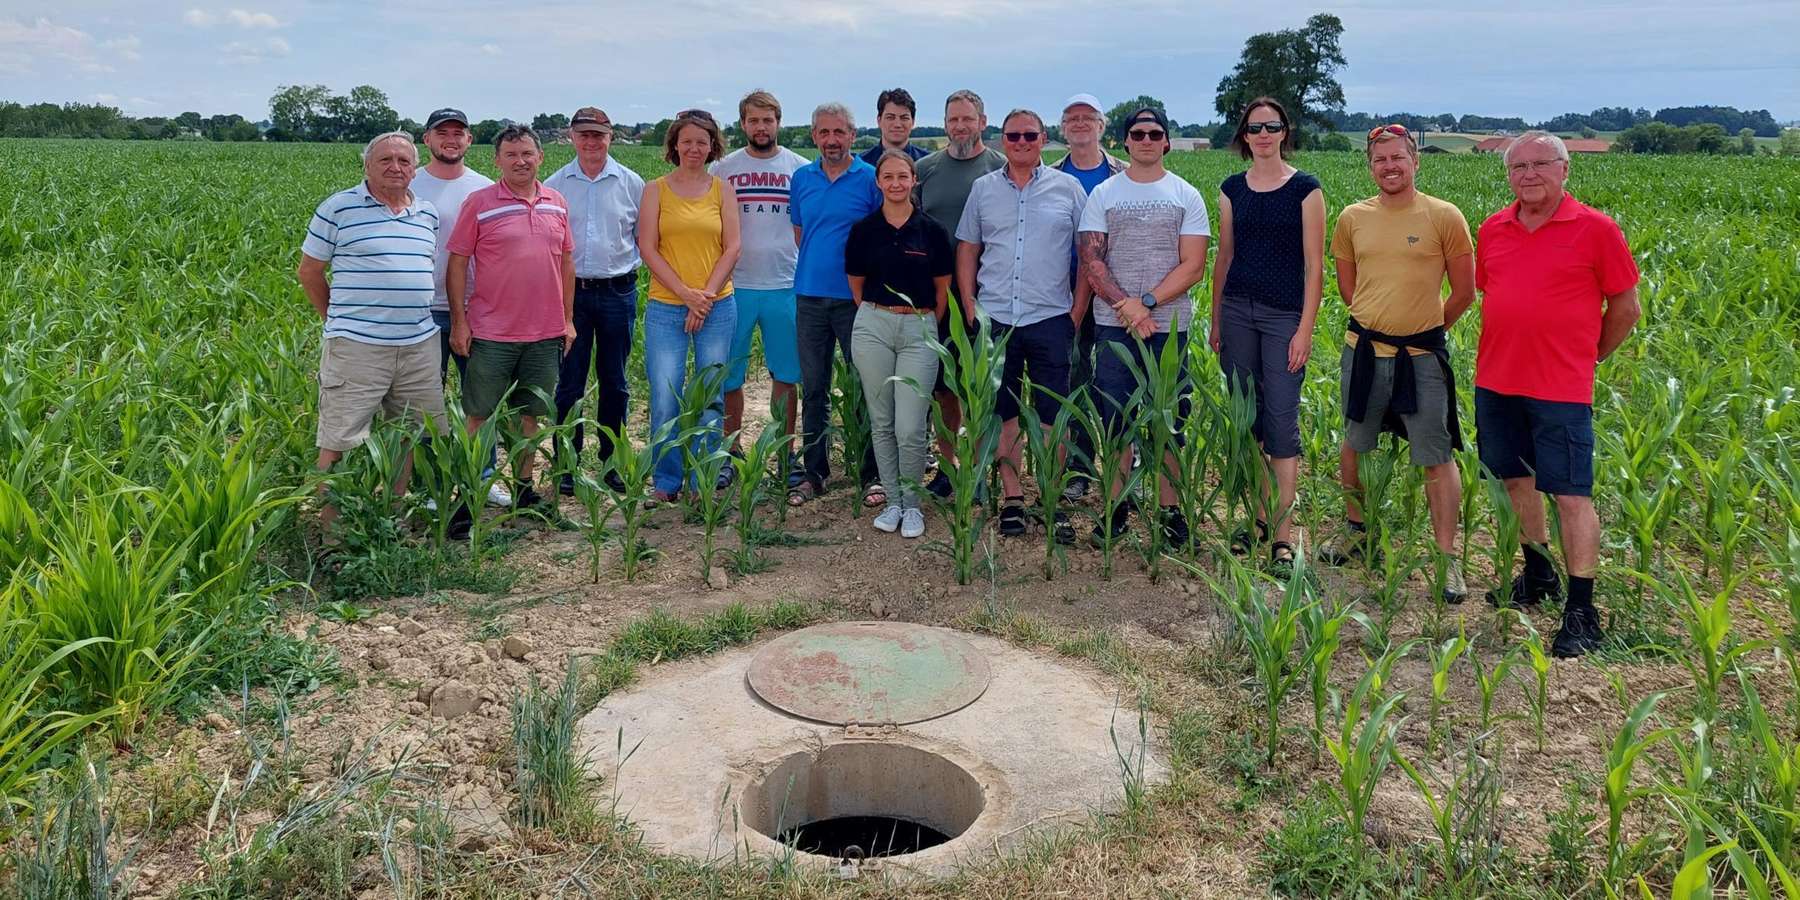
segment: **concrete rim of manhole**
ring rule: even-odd
[[[877,621],[828,623],[794,631],[773,640],[754,657],[746,676],[750,687],[764,702],[789,715],[827,724],[906,725],[944,716],[966,707],[982,696],[991,681],[991,669],[985,656],[951,630],[929,626]]]
[[[734,783],[742,845],[753,853],[782,854],[790,850],[774,837],[793,826],[844,816],[884,816],[919,822],[947,835],[948,842],[913,853],[868,860],[867,865],[917,872],[944,872],[994,839],[1010,805],[1010,791],[997,768],[958,746],[896,729],[879,729],[790,745],[739,771]],[[830,858],[795,850],[797,856],[818,862]]]

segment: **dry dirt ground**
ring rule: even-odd
[[[866,511],[851,515],[843,482],[820,500],[790,511],[784,529],[811,543],[763,550],[777,563],[770,571],[709,585],[697,562],[698,526],[683,524],[677,509],[657,509],[645,537],[659,554],[631,584],[619,579],[610,545],[599,584],[589,580],[587,548],[579,531],[537,527],[513,545],[506,562],[524,572],[510,596],[494,597],[451,592],[366,601],[376,614],[350,625],[297,612],[284,625],[336,651],[344,684],[296,700],[290,719],[298,787],[329,782],[343,766],[343,749],[374,745],[378,761],[409,755],[453,812],[459,849],[486,856],[524,896],[674,896],[638,863],[607,866],[601,848],[516,831],[507,824],[515,796],[508,704],[530,679],[560,680],[568,657],[598,654],[625,625],[657,608],[691,618],[732,605],[798,600],[824,619],[880,618],[986,630],[1148,692],[1159,730],[1178,718],[1199,728],[1177,748],[1166,729],[1154,736],[1180,770],[1126,839],[1098,824],[1027,859],[1003,861],[958,883],[957,896],[1258,896],[1268,894],[1268,874],[1255,865],[1263,840],[1312,787],[1333,777],[1330,761],[1315,765],[1305,685],[1298,686],[1284,707],[1285,741],[1272,773],[1243,748],[1259,720],[1249,662],[1231,649],[1223,603],[1199,579],[1168,571],[1154,584],[1136,551],[1122,547],[1111,579],[1098,577],[1098,552],[1081,545],[1069,550],[1069,571],[1046,581],[1040,571],[1042,536],[992,541],[993,575],[970,586],[955,585],[948,558],[929,544],[945,537],[941,518],[932,517],[925,540],[908,541],[870,529]],[[1624,710],[1603,670],[1590,661],[1557,661],[1549,671],[1548,740],[1538,753],[1528,715],[1526,670],[1500,690],[1503,839],[1525,860],[1542,854],[1548,813],[1563,805],[1563,787],[1580,773],[1596,773]],[[224,710],[185,726],[168,726],[143,745],[141,760],[115,776],[135,796],[148,796],[180,770],[192,773],[210,790],[226,775],[241,782],[249,755],[239,724]],[[196,848],[223,827],[196,814],[149,839],[132,862],[138,896],[163,896],[202,874]],[[1499,659],[1498,618],[1477,599],[1436,623],[1417,578],[1405,588],[1414,599],[1393,626],[1393,637],[1442,639],[1463,624],[1485,664]],[[1381,784],[1369,830],[1386,847],[1431,839],[1425,806],[1397,768]],[[1394,687],[1409,692],[1400,749],[1428,769],[1443,756],[1425,746],[1431,664],[1422,645],[1395,669]],[[1632,695],[1691,682],[1680,666],[1639,661],[1618,666]],[[1459,739],[1471,734],[1479,700],[1466,664],[1452,678],[1448,717]],[[1352,633],[1338,655],[1334,684],[1348,689],[1364,669],[1362,644]],[[1326,592],[1363,597],[1371,587],[1355,573],[1325,573]],[[592,879],[565,877],[583,868],[622,880],[594,891]],[[241,834],[275,814],[258,810],[236,824]],[[368,896],[389,896],[386,882],[370,875]],[[1489,585],[1486,571],[1468,573],[1474,592]],[[1541,613],[1534,623],[1548,638],[1556,622]],[[770,894],[814,891],[774,882]]]

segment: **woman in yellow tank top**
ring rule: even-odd
[[[653,473],[653,496],[663,502],[675,501],[687,481],[694,490],[702,489],[687,475],[682,450],[667,433],[679,415],[691,348],[696,376],[704,380],[709,395],[698,433],[685,443],[700,454],[710,453],[722,443],[723,381],[736,323],[730,276],[739,255],[739,208],[732,186],[709,173],[706,166],[723,155],[723,136],[712,116],[701,109],[679,114],[665,137],[665,159],[677,168],[646,185],[640,206],[638,237],[639,251],[652,276],[645,322],[645,360],[649,383],[651,439],[660,445]]]

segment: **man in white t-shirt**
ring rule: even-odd
[[[440,351],[440,380],[445,380],[450,362],[453,358],[461,376],[466,366],[466,357],[455,355],[449,345],[450,317],[447,293],[448,239],[458,219],[464,200],[472,193],[493,183],[491,179],[466,167],[464,157],[472,142],[467,116],[456,108],[441,108],[431,113],[427,120],[423,138],[431,161],[413,175],[411,189],[415,196],[432,204],[438,212],[440,223],[434,255],[434,294],[430,313],[437,326]],[[502,481],[495,481],[487,498],[489,506],[510,507],[512,500],[510,493]],[[474,288],[473,261],[470,262],[467,293],[472,295]]]
[[[749,144],[712,164],[712,173],[732,183],[740,209],[741,255],[732,276],[738,308],[737,322],[725,384],[724,430],[735,438],[741,429],[744,411],[743,386],[746,378],[753,331],[760,328],[766,365],[772,382],[770,411],[781,410],[786,434],[793,435],[798,401],[796,385],[800,380],[796,325],[795,272],[798,250],[788,208],[790,180],[794,172],[808,164],[807,159],[777,144],[781,113],[779,102],[768,91],[754,90],[740,100],[740,123]],[[804,475],[795,465],[792,476]]]
[[[1128,398],[1139,386],[1138,378],[1107,344],[1122,344],[1134,360],[1142,347],[1159,354],[1171,336],[1180,343],[1192,316],[1193,302],[1189,292],[1205,275],[1210,224],[1202,196],[1188,182],[1165,169],[1162,158],[1170,149],[1168,122],[1160,110],[1147,106],[1128,115],[1119,126],[1131,158],[1125,171],[1103,181],[1089,196],[1079,228],[1078,245],[1082,268],[1093,291],[1096,340],[1094,388],[1109,429],[1121,418]],[[1158,482],[1161,526],[1170,545],[1183,548],[1191,541],[1188,526],[1177,505],[1173,485],[1163,476]],[[1095,526],[1096,540],[1106,527],[1116,540],[1129,528],[1129,505],[1117,507],[1111,521]],[[1120,484],[1107,484],[1108,496],[1116,496]],[[1175,465],[1172,452],[1163,465]]]

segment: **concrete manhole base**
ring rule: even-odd
[[[931,628],[968,643],[992,671],[986,691],[966,707],[904,727],[837,726],[796,718],[760,700],[746,678],[760,645],[657,667],[638,686],[612,696],[581,722],[582,739],[616,797],[618,812],[642,830],[647,842],[665,852],[709,860],[781,854],[795,826],[870,815],[917,823],[950,839],[938,846],[866,862],[863,873],[883,872],[903,877],[946,875],[961,863],[1006,849],[1040,829],[1083,822],[1094,811],[1116,809],[1123,801],[1120,755],[1138,760],[1139,724],[1133,695],[1082,668],[983,636]],[[1148,780],[1160,781],[1167,771],[1153,753],[1145,753]],[[802,865],[832,866],[830,857],[799,853]]]

